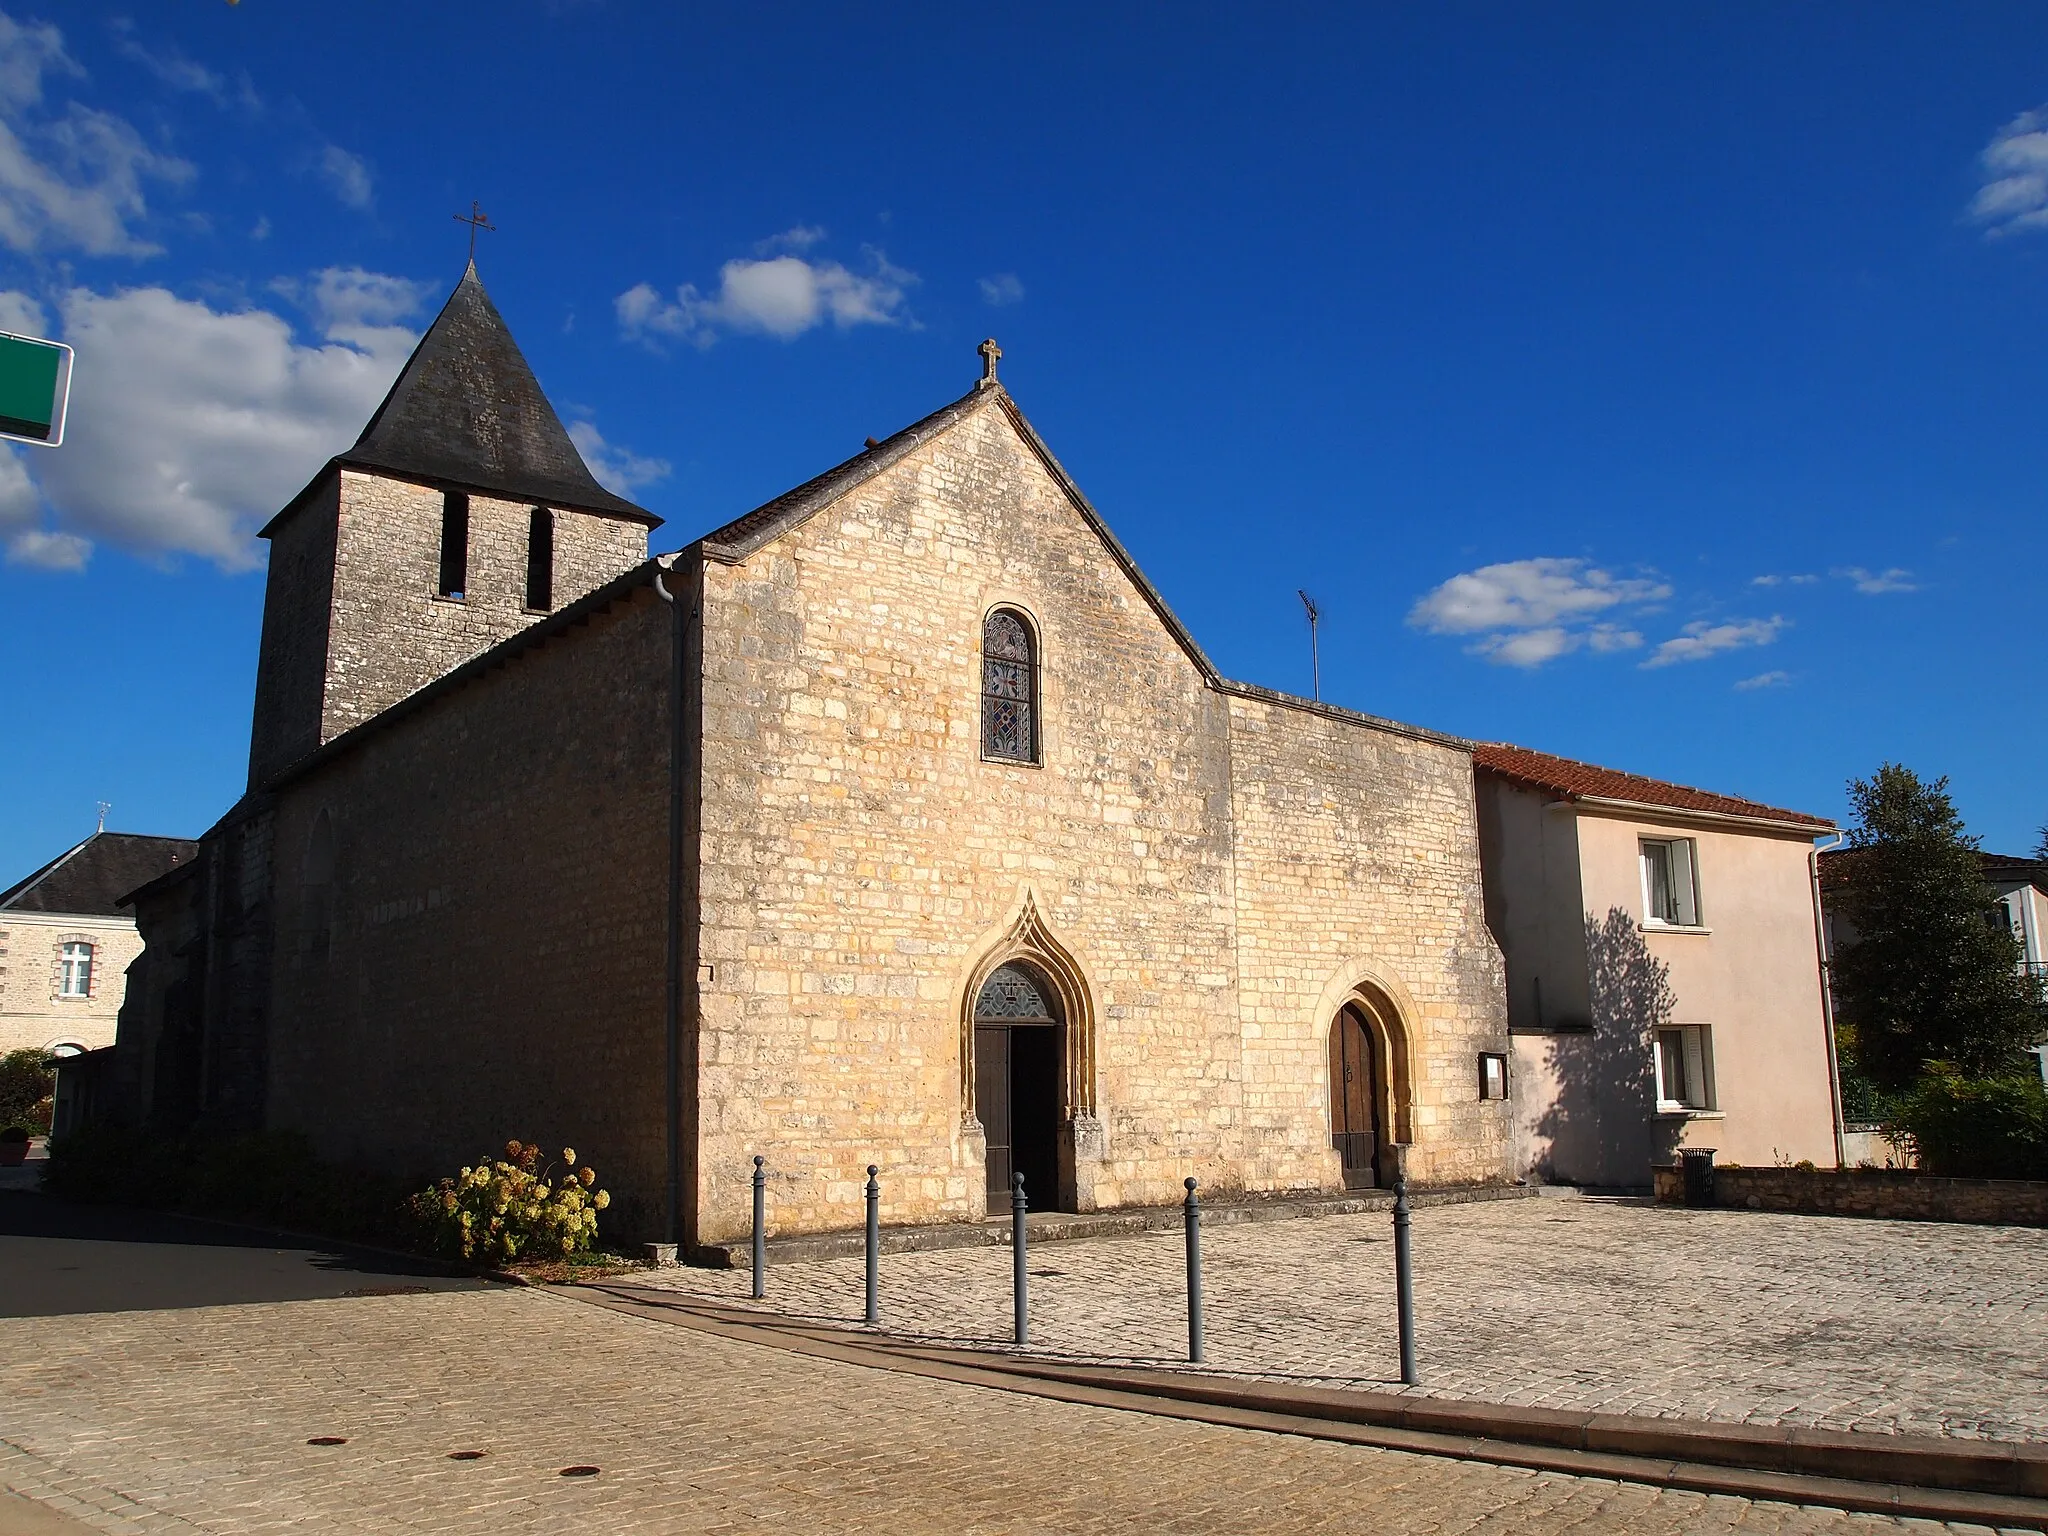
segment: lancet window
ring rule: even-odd
[[[1034,635],[1022,616],[1009,608],[991,610],[984,622],[982,682],[982,752],[987,758],[1036,764],[1039,760],[1038,703],[1038,661]]]

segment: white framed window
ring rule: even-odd
[[[69,941],[62,945],[60,956],[59,995],[66,998],[89,998],[92,994],[92,982],[94,959],[94,945],[81,941]]]
[[[1710,1031],[1706,1025],[1677,1025],[1657,1028],[1653,1037],[1653,1062],[1658,1108],[1661,1112],[1714,1109]]]
[[[1702,924],[1695,841],[1691,839],[1644,839],[1639,842],[1646,926],[1698,927]]]

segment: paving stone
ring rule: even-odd
[[[824,1361],[621,1315],[539,1290],[496,1290],[0,1321],[0,1484],[103,1532],[231,1533],[548,1532],[709,1532],[774,1529],[885,1533],[1302,1532],[1465,1533],[1892,1532],[1900,1523],[1881,1517],[1737,1500],[1259,1433],[1069,1404]],[[604,1468],[596,1478],[562,1479],[558,1469],[583,1462]],[[487,1449],[481,1461],[448,1461],[457,1448]],[[320,1433],[347,1436],[345,1446],[307,1446]]]
[[[2048,1439],[2048,1231],[1686,1209],[1631,1201],[1575,1198],[1430,1208],[1414,1214],[1418,1354],[1426,1394],[1526,1405],[1747,1423],[2010,1440]],[[1371,1214],[1204,1232],[1206,1370],[1322,1385],[1396,1388],[1398,1368],[1390,1223]],[[1030,1253],[1032,1353],[1086,1361],[1185,1365],[1184,1250],[1178,1234],[1044,1244]],[[882,1275],[883,1325],[892,1332],[955,1344],[1008,1348],[1012,1254],[1005,1248],[886,1255]],[[859,1326],[864,1266],[856,1259],[770,1268],[768,1309]],[[745,1305],[752,1278],[746,1272],[666,1270],[650,1283]]]

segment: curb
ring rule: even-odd
[[[552,1293],[651,1321],[853,1364],[1122,1410],[1584,1476],[1597,1476],[1673,1488],[1908,1517],[1971,1522],[2048,1532],[2048,1446],[1655,1419],[1322,1388],[1142,1367],[1080,1366],[1005,1354],[930,1346],[884,1334],[853,1331],[703,1303],[662,1291],[613,1284],[554,1289]]]

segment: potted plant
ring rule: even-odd
[[[30,1142],[30,1132],[16,1123],[0,1130],[0,1167],[17,1167],[24,1163]]]

